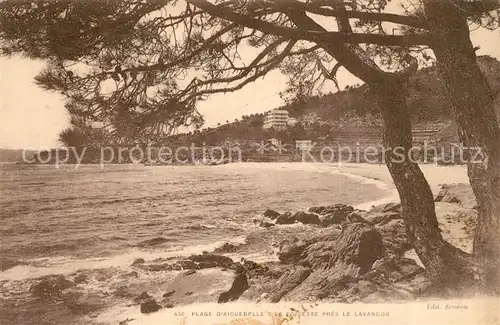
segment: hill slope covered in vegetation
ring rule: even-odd
[[[271,138],[275,138],[285,141],[293,141],[297,139],[328,139],[331,133],[339,130],[357,128],[377,128],[381,123],[379,115],[379,110],[366,84],[361,86],[347,87],[342,91],[313,97],[303,102],[297,102],[285,105],[278,108],[289,111],[290,115],[298,119],[299,123],[285,131],[269,130],[265,131],[261,128],[265,114],[255,114],[241,117],[242,119],[213,128],[209,128],[191,133],[175,135],[169,138],[168,143],[205,143],[209,145],[215,145],[227,141],[242,141],[249,140],[258,141]],[[436,68],[434,66],[421,69],[407,84],[407,98],[411,115],[414,125],[445,124],[451,123],[452,119],[450,105],[450,101],[447,97],[444,85],[440,78]],[[482,71],[489,82],[493,95],[496,99],[497,116],[500,117],[500,61],[488,56],[480,56],[478,62]]]

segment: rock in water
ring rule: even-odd
[[[224,303],[237,300],[249,287],[246,274],[242,272],[242,273],[237,274],[229,291],[225,292],[220,295],[218,299],[218,303]]]
[[[66,279],[63,275],[59,275],[55,276],[53,275],[42,277],[40,282],[34,284],[30,287],[29,292],[36,297],[43,299],[53,299],[61,297],[62,292],[65,290],[75,286],[75,284],[71,281]]]
[[[153,298],[146,292],[142,292],[141,294],[134,299],[134,301],[141,303],[146,301],[150,299],[151,298]]]
[[[337,205],[325,207],[321,207],[318,209],[310,209],[311,212],[319,211],[321,212],[317,212],[321,215],[321,224],[326,227],[333,225],[341,224],[347,220],[347,216],[355,210],[352,206],[348,206],[341,204],[337,204]]]
[[[321,214],[323,210],[324,210],[328,207],[322,206],[318,206],[320,207],[312,207],[307,210],[310,212]]]
[[[211,254],[205,253],[207,254],[196,255],[192,255],[187,259],[194,262],[198,264],[199,269],[211,268],[213,267],[230,268],[234,268],[234,263],[232,259],[223,255]]]
[[[87,283],[88,281],[89,280],[87,275],[83,274],[79,274],[74,278],[74,282],[77,284]]]
[[[140,309],[141,313],[146,314],[156,312],[162,308],[154,299],[149,299],[142,303]]]
[[[217,247],[214,251],[214,253],[230,253],[234,252],[238,250],[238,246],[227,242],[222,245],[223,246]]]
[[[300,211],[302,212],[297,212],[293,217],[296,221],[300,222],[303,224],[311,224],[318,225],[321,223],[320,219],[318,215],[314,213],[308,213],[304,212]]]
[[[178,265],[183,269],[191,269],[189,270],[197,269],[198,267],[198,265],[194,262],[190,260],[180,260],[182,261],[178,261],[177,264]]]
[[[133,266],[135,265],[144,264],[145,262],[146,261],[142,258],[137,258],[137,260],[136,258],[132,264]]]
[[[170,291],[162,295],[164,296],[161,297],[167,298],[171,296],[175,293],[175,290],[171,290],[173,291]]]
[[[269,222],[265,221],[261,221],[263,222],[260,222],[259,226],[261,227],[268,228],[276,226],[274,225],[276,224]]]
[[[263,215],[268,218],[273,220],[280,216],[280,213],[274,210],[269,209],[265,211]]]
[[[286,212],[277,217],[276,222],[276,224],[286,225],[287,224],[293,224],[295,223],[295,219],[293,215],[289,212]]]

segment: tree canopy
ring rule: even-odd
[[[406,1],[400,9],[401,14],[387,13],[388,0],[358,0],[346,2],[339,0],[316,0],[304,2],[295,0],[237,0],[231,1],[181,0],[100,0],[84,1],[50,0],[29,1],[9,0],[0,3],[0,30],[1,50],[3,55],[21,54],[30,58],[47,60],[47,66],[35,79],[44,89],[62,92],[68,99],[66,106],[71,115],[112,126],[116,137],[152,139],[173,133],[180,126],[202,126],[203,118],[197,109],[197,103],[212,94],[235,91],[277,69],[289,76],[289,93],[295,96],[306,96],[329,81],[336,82],[335,73],[342,66],[366,82],[415,69],[418,64],[410,54],[425,62],[431,59],[425,50],[432,42],[419,1]],[[467,1],[451,0],[468,15],[472,23],[494,28],[498,22],[498,15],[488,11],[497,7],[496,1]]]

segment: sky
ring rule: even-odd
[[[5,58],[0,56],[0,148],[18,149],[25,148],[40,150],[59,146],[57,139],[60,131],[69,125],[69,117],[64,107],[64,98],[57,93],[45,91],[34,84],[34,78],[44,66],[43,62],[30,60],[19,57]],[[215,95],[198,106],[200,111],[204,115],[206,123],[203,127],[212,126],[239,118],[243,115],[255,113],[261,113],[284,104],[278,93],[286,88],[287,78],[277,71],[273,71],[264,78],[251,83],[241,90],[233,93]],[[500,60],[500,31],[489,31],[481,29],[473,32],[471,37],[474,44],[481,47],[477,55],[490,55]],[[338,79],[341,89],[347,86],[361,82],[344,69],[340,69]]]

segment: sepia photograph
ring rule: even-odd
[[[353,324],[438,325],[500,325],[500,0],[0,0],[0,325],[282,325]]]

